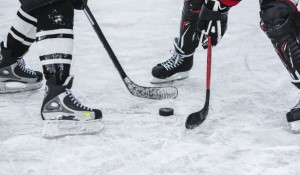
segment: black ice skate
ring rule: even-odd
[[[172,51],[172,57],[168,59],[168,60],[164,62],[159,64],[152,69],[152,74],[154,78],[151,82],[151,83],[156,84],[168,82],[176,80],[179,80],[187,78],[191,69],[193,65],[193,55],[194,53],[187,55],[185,55],[183,51],[179,48],[177,44],[176,38],[174,44],[175,50]]]
[[[12,61],[17,59],[11,59],[11,50],[4,47],[3,42],[1,43],[0,58],[0,94],[3,93],[8,93],[24,91],[33,90],[41,88],[43,86],[42,82],[43,76],[42,72],[34,71],[25,67],[25,63],[23,59],[19,59],[16,61],[18,62]]]
[[[292,131],[296,133],[300,133],[300,100],[299,102],[295,107],[291,109],[291,111],[287,113],[286,118],[287,116],[287,120],[289,123]]]
[[[48,80],[46,84],[46,93],[43,104],[41,109],[41,113],[42,117],[46,122],[43,131],[43,135],[48,137],[67,135],[82,134],[95,133],[99,132],[104,128],[101,122],[102,116],[101,110],[92,109],[81,104],[73,95],[70,89],[71,89],[73,81],[73,76],[69,76],[63,85],[57,85],[55,76],[54,76]]]

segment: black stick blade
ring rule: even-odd
[[[187,119],[185,125],[187,130],[188,129],[193,129],[197,127],[201,124],[203,123],[206,118],[208,114],[209,109],[207,104],[206,106],[205,104],[205,106],[201,111],[190,114]]]
[[[123,79],[123,80],[126,86],[132,95],[143,98],[158,100],[167,99],[175,99],[178,95],[178,90],[177,88],[172,86],[162,87],[146,87],[140,86],[131,81],[128,77],[127,77]]]

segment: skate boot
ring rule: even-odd
[[[41,110],[41,114],[42,118],[46,121],[43,131],[43,135],[46,137],[50,137],[68,135],[84,134],[95,133],[99,132],[104,128],[101,122],[102,116],[101,110],[92,109],[81,104],[78,99],[75,98],[70,90],[72,86],[73,80],[73,76],[68,77],[63,85],[57,85],[55,76],[54,76],[47,80],[46,87],[46,94],[42,106]]]
[[[289,122],[291,129],[294,133],[300,133],[300,100],[299,102],[295,107],[291,109],[291,111],[287,113],[286,118],[287,116],[287,121]]]
[[[41,88],[43,84],[42,83],[43,76],[42,72],[34,71],[25,67],[25,63],[23,59],[19,59],[15,62],[16,59],[12,59],[11,56],[11,50],[5,48],[2,41],[0,48],[1,46],[0,55],[0,94],[3,93],[10,93],[23,91],[34,90]]]
[[[150,83],[157,84],[173,81],[187,78],[191,69],[193,65],[193,55],[194,53],[187,55],[185,55],[183,51],[178,47],[177,43],[177,39],[176,38],[174,44],[175,50],[171,51],[172,55],[172,57],[168,59],[168,60],[164,62],[159,64],[152,69],[152,74],[154,78]]]

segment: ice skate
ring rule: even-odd
[[[181,80],[187,78],[191,69],[193,65],[193,53],[188,55],[185,55],[183,51],[178,47],[176,40],[175,40],[174,44],[175,50],[172,51],[172,56],[168,60],[164,62],[159,64],[152,69],[153,81],[152,79],[151,83],[156,84],[164,83],[177,80]]]
[[[73,81],[73,77],[69,76],[63,85],[56,85],[56,79],[54,76],[48,80],[46,84],[46,93],[43,104],[41,109],[41,113],[42,117],[45,121],[43,132],[43,136],[48,137],[52,137],[68,135],[89,134],[98,133],[103,129],[103,125],[101,121],[102,117],[102,114],[100,110],[92,109],[81,104],[78,99],[75,98],[70,90],[72,86]]]
[[[34,90],[41,88],[43,86],[42,82],[43,76],[41,72],[31,70],[31,69],[26,68],[25,63],[23,59],[18,59],[17,62],[12,62],[13,59],[10,59],[11,55],[11,50],[7,49],[3,46],[3,43],[1,43],[0,58],[0,94],[3,93],[9,93],[25,91]]]

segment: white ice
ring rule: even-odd
[[[7,175],[300,175],[300,135],[291,134],[285,115],[299,100],[299,92],[290,82],[290,77],[275,52],[269,40],[259,27],[259,8],[258,1],[246,0],[230,10],[228,31],[218,46],[213,49],[211,104],[208,118],[201,126],[192,131],[186,131],[184,125],[187,115],[203,108],[205,93],[205,78],[206,54],[203,49],[198,49],[195,56],[195,63],[188,79],[171,84],[179,88],[179,97],[174,100],[156,101],[138,98],[129,94],[103,47],[94,32],[83,12],[76,12],[75,29],[74,64],[71,72],[75,75],[74,90],[84,103],[103,111],[105,128],[103,132],[97,135],[83,136],[71,136],[55,139],[45,139],[40,136],[43,124],[39,112],[44,90],[14,94],[0,95],[0,175]],[[169,49],[172,49],[172,40],[178,33],[183,0],[95,0],[88,2],[113,49],[130,78],[138,84],[150,86],[151,70],[153,66],[169,57]],[[19,7],[19,1],[0,0],[0,33],[5,37]],[[25,59],[29,67],[41,71],[37,47],[33,45]],[[157,115],[160,107],[174,107],[175,115],[167,118]]]

